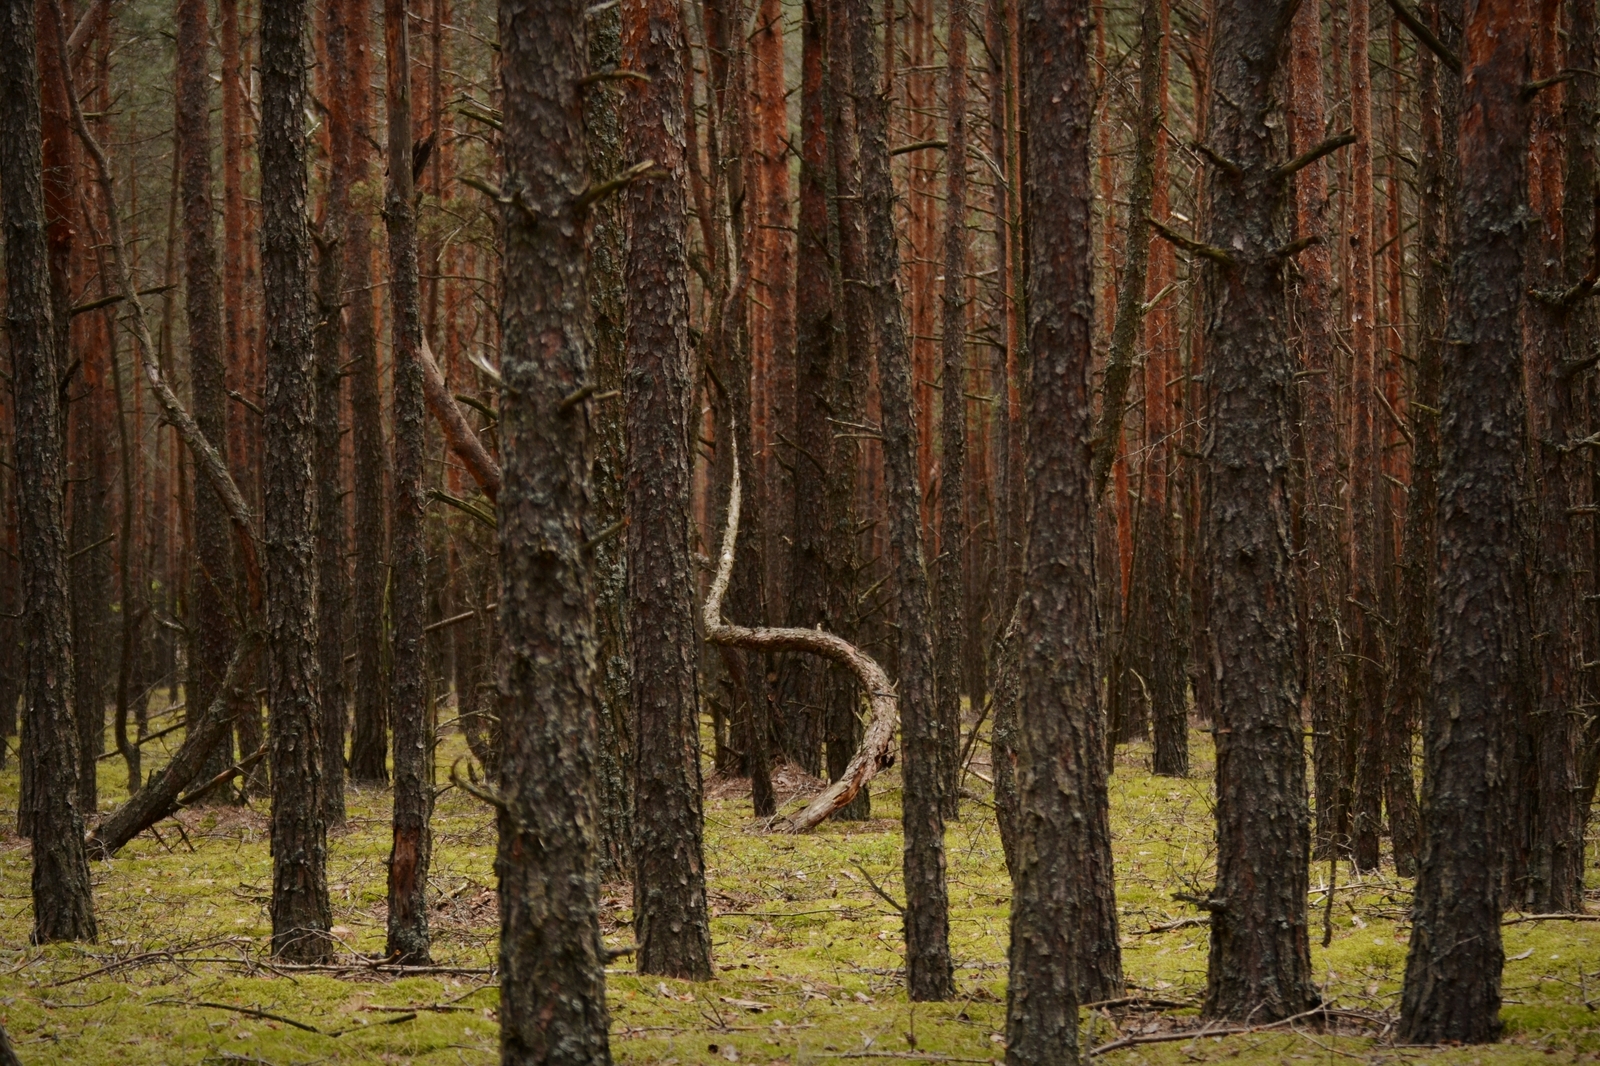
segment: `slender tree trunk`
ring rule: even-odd
[[[1418,48],[1422,145],[1422,157],[1418,175],[1418,256],[1421,269],[1418,298],[1417,359],[1408,414],[1413,439],[1406,527],[1401,553],[1399,605],[1395,633],[1395,666],[1386,710],[1395,729],[1403,728],[1408,738],[1422,719],[1428,693],[1428,660],[1435,607],[1433,582],[1438,548],[1439,405],[1443,374],[1446,318],[1451,283],[1450,237],[1454,226],[1460,80],[1425,47]],[[1451,52],[1460,52],[1461,0],[1428,0],[1421,15]],[[1415,876],[1421,840],[1413,839],[1407,848],[1397,834],[1395,841],[1396,870],[1404,876]],[[1411,780],[1409,760],[1403,772]]]
[[[393,632],[389,706],[392,712],[394,792],[392,851],[389,859],[387,955],[409,962],[426,962],[430,947],[426,894],[432,844],[433,772],[433,731],[425,675],[424,623],[427,559],[422,525],[424,504],[423,473],[425,417],[420,350],[422,341],[418,279],[417,223],[414,199],[411,76],[406,0],[386,0],[384,11],[388,131],[388,174],[384,210],[388,231],[393,350],[394,489],[392,498],[390,604]]]
[[[500,876],[501,1062],[505,1065],[606,1066],[610,1061],[595,857],[593,766],[596,744],[592,589],[581,541],[591,487],[588,411],[564,400],[588,382],[591,370],[585,327],[587,312],[584,207],[573,195],[588,182],[582,115],[584,4],[578,0],[500,0],[499,15],[504,122],[504,186],[524,207],[508,207],[503,215],[504,277],[501,419],[505,478],[499,502],[500,593],[500,714],[504,736],[497,865]]]
[[[385,483],[387,465],[382,427],[376,315],[372,284],[372,252],[369,220],[358,214],[344,236],[345,298],[349,305],[347,361],[351,366],[351,404],[353,463],[353,630],[356,656],[351,746],[348,767],[351,781],[361,784],[384,784],[388,779],[388,692],[384,661],[385,605],[389,580]],[[372,77],[369,14],[365,9],[349,18],[347,51],[350,68],[345,107],[351,126],[347,167],[351,186],[369,181],[372,146],[370,88]]]
[[[943,726],[936,705],[927,575],[923,567],[921,496],[917,465],[918,420],[913,401],[911,354],[898,282],[899,263],[888,140],[888,100],[880,85],[881,66],[874,46],[873,21],[866,0],[846,0],[852,38],[852,76],[860,141],[862,213],[867,237],[868,270],[866,276],[876,330],[887,489],[898,613],[899,687],[901,713],[906,904],[905,923],[908,992],[912,1000],[943,1000],[954,992],[949,949],[944,843],[943,788],[939,773]]]
[[[850,18],[839,0],[828,0],[828,137],[838,237],[837,273],[833,281],[839,313],[832,332],[838,366],[828,393],[835,423],[829,428],[835,451],[828,475],[829,569],[826,580],[832,631],[853,642],[859,639],[861,607],[857,596],[864,567],[857,520],[863,449],[851,426],[863,424],[874,328],[867,279],[865,232],[862,220],[855,97],[849,88],[852,71]],[[828,779],[835,782],[847,768],[861,739],[861,693],[853,677],[838,675],[827,696],[826,742]],[[837,816],[844,821],[870,818],[870,793],[865,785]]]
[[[1208,244],[1221,250],[1205,268],[1209,411],[1203,533],[1208,567],[1208,654],[1216,676],[1217,882],[1211,901],[1211,945],[1204,1015],[1269,1022],[1301,1012],[1314,1002],[1307,927],[1309,831],[1289,537],[1290,392],[1295,368],[1282,325],[1288,185],[1277,169],[1288,157],[1276,90],[1285,63],[1293,1],[1218,0],[1213,41],[1209,147],[1222,161],[1208,171]]]
[[[72,654],[68,600],[58,373],[50,289],[43,186],[40,103],[34,0],[7,0],[0,9],[0,216],[6,259],[8,333],[14,406],[13,467],[16,476],[25,678],[23,685],[23,759],[32,786],[23,797],[28,809],[22,819],[32,838],[33,943],[98,938],[84,840],[84,817],[76,802],[78,771],[72,703]]]
[[[1028,255],[1028,343],[1032,361],[1028,432],[1026,569],[1009,640],[1016,643],[1015,812],[1011,864],[1014,885],[1007,1011],[1007,1062],[1013,1066],[1077,1062],[1077,1004],[1121,995],[1122,978],[1112,884],[1104,727],[1099,701],[1095,559],[1096,489],[1091,468],[1092,370],[1093,296],[1090,142],[1093,90],[1088,61],[1088,5],[1078,0],[1023,0],[1023,48],[1028,56],[1021,97],[1028,139],[1024,209]]]
[[[633,731],[637,741],[633,797],[634,908],[639,972],[706,981],[711,977],[711,941],[703,856],[694,581],[690,555],[691,411],[685,150],[683,139],[683,55],[678,45],[676,6],[669,0],[628,0],[624,4],[623,67],[647,74],[651,80],[631,89],[627,103],[625,133],[627,158],[655,161],[663,174],[634,183],[625,193],[629,244],[625,270],[628,303],[625,392],[628,448],[626,485],[629,631],[639,637],[631,643]]]
[[[966,617],[963,570],[968,532],[966,517],[966,447],[967,207],[967,0],[954,0],[950,6],[946,49],[948,117],[942,327],[941,453],[939,487],[940,506],[937,605],[936,713],[941,734],[940,786],[946,818],[955,819],[959,812],[961,709],[963,658],[970,619]]]
[[[633,727],[630,705],[631,668],[628,642],[626,536],[607,536],[595,545],[596,617],[600,656],[598,800],[601,850],[599,874],[602,881],[628,880],[632,871]],[[589,283],[596,390],[620,396],[626,384],[625,321],[626,220],[621,196],[595,204],[589,246]],[[625,520],[626,405],[616,400],[599,405],[594,472],[595,501],[586,529],[591,540]],[[631,164],[623,147],[623,109],[628,88],[622,82],[589,86],[584,95],[585,123],[591,175],[618,174]],[[589,19],[589,62],[592,70],[621,64],[621,7],[611,7]]]
[[[1524,215],[1530,105],[1520,87],[1529,77],[1529,30],[1521,4],[1505,0],[1472,0],[1466,6],[1458,152],[1461,182],[1447,338],[1455,371],[1444,378],[1441,400],[1439,553],[1430,685],[1424,722],[1423,849],[1403,995],[1400,1036],[1409,1043],[1486,1042],[1499,1034],[1500,979],[1504,956],[1500,928],[1506,707],[1514,705],[1519,680],[1515,516],[1523,485],[1524,398],[1521,362]]]
[[[274,955],[293,961],[322,961],[331,955],[330,916],[326,877],[326,828],[322,816],[314,547],[315,505],[312,462],[315,404],[311,335],[310,243],[306,217],[306,141],[304,111],[307,104],[304,0],[265,4],[260,28],[262,89],[260,145],[262,185],[261,255],[266,315],[264,522],[273,853],[272,946]]]

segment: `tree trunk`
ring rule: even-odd
[[[350,781],[360,784],[382,784],[388,781],[388,695],[383,651],[388,570],[384,438],[382,425],[376,318],[373,295],[371,234],[367,219],[358,214],[344,237],[346,299],[349,305],[347,362],[351,365],[351,405],[353,460],[353,630],[356,656],[351,746],[348,766]],[[372,146],[370,88],[371,80],[370,13],[363,9],[349,17],[347,51],[350,69],[344,106],[350,122],[349,154],[344,162],[352,186],[369,181]]]
[[[600,536],[625,519],[626,410],[622,401],[614,400],[598,405],[593,507],[585,530],[589,539],[599,539],[593,550],[600,680],[598,717],[599,755],[597,790],[600,847],[599,874],[602,882],[628,880],[632,872],[633,726],[629,698],[631,671],[628,642],[626,536]],[[592,316],[596,391],[620,396],[626,383],[624,266],[626,255],[626,226],[621,196],[595,204],[588,251],[590,304]],[[583,96],[590,174],[610,175],[622,172],[630,164],[623,150],[623,109],[628,83],[614,82],[590,85]],[[621,64],[621,8],[612,7],[591,16],[589,23],[589,63],[597,71]]]
[[[937,559],[938,653],[935,668],[936,715],[940,732],[940,787],[945,818],[955,819],[959,813],[961,706],[963,655],[967,640],[963,564],[966,553],[966,450],[967,198],[967,0],[951,0],[947,36],[948,118],[942,312],[942,359],[939,554]]]
[[[33,942],[97,939],[84,835],[84,817],[77,805],[76,735],[72,713],[72,653],[68,609],[58,375],[50,291],[43,192],[40,107],[34,0],[8,0],[0,9],[0,220],[5,240],[8,327],[14,406],[13,468],[16,476],[25,678],[23,684],[23,759],[32,787],[24,794],[24,820],[32,839]]]
[[[1409,1043],[1486,1042],[1499,1034],[1500,979],[1504,956],[1500,928],[1506,707],[1514,705],[1519,678],[1515,513],[1522,497],[1525,414],[1521,353],[1529,100],[1520,88],[1529,74],[1529,29],[1522,4],[1504,0],[1473,0],[1466,14],[1458,150],[1461,180],[1454,246],[1455,273],[1447,328],[1454,372],[1445,377],[1441,396],[1439,548],[1430,690],[1425,701],[1423,805],[1424,843],[1402,1001],[1400,1037]]]
[[[1088,62],[1087,5],[1059,0],[1026,0],[1022,5],[1023,49],[1028,56],[1022,90],[1028,142],[1023,211],[1027,243],[1028,341],[1032,365],[1028,426],[1026,563],[1011,640],[1016,642],[1015,811],[1011,865],[1014,883],[1007,1013],[1007,1062],[1015,1066],[1077,1062],[1077,1004],[1119,996],[1123,985],[1111,865],[1104,726],[1097,674],[1099,635],[1095,604],[1096,488],[1091,467],[1093,290],[1090,142],[1094,92]]]
[[[917,463],[918,427],[913,399],[911,354],[899,285],[899,262],[888,140],[888,99],[883,90],[870,10],[866,0],[848,0],[846,9],[852,37],[852,77],[860,142],[862,212],[867,236],[867,282],[876,330],[890,532],[896,589],[902,743],[906,955],[908,992],[912,1000],[943,1000],[953,994],[945,875],[943,789],[939,771],[944,728],[936,705],[927,574],[923,565],[921,493]]]
[[[424,495],[423,476],[425,413],[420,355],[422,341],[418,273],[417,224],[414,200],[411,77],[406,0],[386,0],[384,11],[388,131],[388,177],[384,208],[389,238],[389,267],[392,315],[394,479],[392,499],[390,601],[393,638],[390,686],[394,783],[393,836],[388,875],[388,930],[386,954],[408,964],[428,961],[430,945],[426,893],[432,847],[433,743],[431,704],[427,691],[424,622],[427,562],[423,526]]]
[[[1211,943],[1205,1016],[1269,1022],[1299,1013],[1314,1003],[1307,925],[1309,833],[1289,536],[1290,391],[1295,369],[1283,330],[1287,181],[1277,169],[1288,157],[1276,90],[1284,62],[1293,1],[1219,0],[1213,39],[1209,145],[1219,162],[1209,170],[1207,191],[1210,258],[1205,271],[1209,414],[1203,533],[1209,575],[1207,661],[1214,663],[1218,872],[1211,901]]]
[[[633,795],[634,910],[639,972],[703,981],[711,978],[711,938],[705,880],[698,724],[697,637],[690,541],[692,462],[685,149],[683,139],[683,53],[678,44],[676,5],[670,0],[625,0],[622,66],[651,77],[628,92],[625,130],[626,158],[655,161],[662,174],[633,183],[625,193],[628,233],[625,403],[628,441],[626,484],[627,597],[632,675],[630,696],[637,742]]]
[[[1455,222],[1455,198],[1459,177],[1456,167],[1460,82],[1426,47],[1418,47],[1423,162],[1418,173],[1418,257],[1421,268],[1418,299],[1417,354],[1409,416],[1413,440],[1406,528],[1401,552],[1399,605],[1395,633],[1395,666],[1386,708],[1395,729],[1404,728],[1408,738],[1422,719],[1428,692],[1428,660],[1435,607],[1433,583],[1438,546],[1439,405],[1443,374],[1446,318],[1451,282],[1450,238]],[[1421,15],[1452,52],[1460,51],[1460,0],[1428,0]],[[1394,841],[1397,873],[1415,877],[1420,838],[1404,842],[1397,834]],[[1403,770],[1409,783],[1412,771],[1408,761]]]
[[[584,5],[580,0],[500,0],[499,13],[504,120],[504,187],[518,199],[503,213],[504,273],[501,419],[505,479],[499,506],[500,714],[504,739],[497,867],[500,877],[501,1062],[505,1065],[608,1066],[610,1059],[596,864],[594,760],[596,747],[593,592],[581,540],[591,488],[589,416],[584,407],[565,400],[589,382],[584,205],[573,196],[589,179],[582,122]]]
[[[326,877],[326,830],[321,807],[321,749],[317,679],[316,579],[314,553],[315,500],[312,463],[315,404],[311,335],[310,243],[306,217],[306,57],[303,42],[305,0],[285,0],[262,8],[260,61],[262,84],[260,147],[262,186],[261,254],[266,320],[264,517],[273,876],[271,904],[273,954],[290,961],[317,962],[331,956],[330,913]]]

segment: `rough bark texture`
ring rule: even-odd
[[[1267,1022],[1302,1012],[1314,1002],[1307,927],[1309,832],[1289,536],[1290,391],[1295,368],[1283,329],[1288,182],[1275,170],[1288,156],[1279,107],[1292,1],[1225,0],[1218,2],[1212,58],[1209,148],[1225,161],[1208,171],[1208,242],[1228,261],[1205,266],[1209,413],[1203,538],[1209,571],[1207,665],[1215,681],[1218,879],[1211,901],[1211,942],[1205,1015]]]
[[[603,882],[631,878],[633,726],[629,700],[631,669],[628,649],[626,536],[603,537],[594,547],[596,623],[600,668],[597,788],[600,845],[599,876]],[[595,389],[621,397],[626,378],[625,328],[626,308],[625,278],[626,218],[620,195],[594,205],[588,250]],[[584,530],[595,539],[625,519],[625,405],[617,398],[591,409],[598,421],[593,464],[594,500]],[[623,114],[627,82],[591,85],[584,94],[585,126],[590,174],[617,175],[628,167],[623,145]],[[588,23],[589,67],[595,71],[621,64],[621,5],[595,14]]]
[[[959,754],[963,655],[968,638],[963,567],[966,551],[966,436],[967,202],[966,92],[967,88],[967,0],[952,0],[946,46],[948,81],[947,104],[949,113],[946,158],[946,187],[942,311],[942,360],[939,555],[937,561],[937,608],[936,713],[941,733],[940,785],[946,818],[958,815],[960,775]]]
[[[1403,993],[1400,1036],[1409,1043],[1486,1042],[1499,1034],[1500,979],[1504,956],[1500,929],[1506,708],[1515,703],[1519,664],[1514,517],[1523,486],[1524,395],[1521,362],[1521,320],[1529,103],[1519,87],[1529,78],[1529,32],[1521,4],[1507,0],[1471,0],[1466,4],[1458,153],[1461,182],[1446,344],[1452,363],[1441,394],[1439,541],[1430,690],[1424,702],[1423,849]]]
[[[1394,671],[1387,695],[1387,715],[1410,736],[1422,719],[1428,688],[1428,660],[1435,607],[1433,578],[1438,546],[1439,405],[1443,373],[1447,304],[1451,283],[1450,235],[1454,224],[1460,80],[1426,48],[1418,47],[1422,152],[1418,176],[1418,254],[1421,270],[1418,299],[1417,359],[1408,414],[1413,438],[1406,526],[1401,552],[1399,603],[1394,645]],[[1460,50],[1460,0],[1428,0],[1420,14],[1452,52]],[[1404,876],[1415,876],[1419,839],[1407,846],[1395,838],[1396,869]],[[1411,766],[1403,768],[1408,782],[1411,778]]]
[[[580,0],[500,0],[498,19],[504,111],[504,190],[516,201],[503,213],[504,279],[501,415],[505,480],[498,510],[501,583],[497,616],[500,633],[499,697],[504,745],[496,868],[500,881],[501,1063],[602,1066],[610,1062],[603,947],[599,930],[594,777],[596,757],[595,634],[589,564],[581,546],[591,494],[589,407],[563,401],[589,382],[584,206],[578,199],[590,178],[587,171],[580,79],[585,72],[583,4]]]
[[[1295,174],[1296,238],[1320,238],[1298,257],[1300,275],[1296,306],[1302,367],[1295,386],[1303,464],[1300,487],[1304,553],[1299,567],[1306,661],[1304,665],[1311,727],[1316,821],[1315,844],[1319,858],[1345,835],[1349,818],[1344,804],[1342,706],[1343,691],[1342,628],[1345,562],[1341,547],[1341,452],[1336,414],[1335,339],[1332,318],[1333,280],[1332,259],[1341,242],[1329,239],[1327,160],[1317,160]],[[1301,3],[1291,31],[1289,119],[1293,153],[1311,151],[1326,136],[1321,18],[1317,5]]]
[[[261,257],[266,317],[264,520],[273,860],[271,908],[273,954],[292,961],[322,961],[332,954],[326,875],[326,832],[322,814],[317,660],[314,484],[312,462],[315,398],[311,343],[310,242],[306,219],[306,141],[304,111],[307,104],[304,0],[284,0],[263,7],[260,58],[262,89],[260,144],[262,183]]]
[[[393,638],[389,703],[392,719],[394,791],[392,851],[389,858],[387,955],[411,964],[428,960],[430,944],[426,896],[432,844],[433,772],[433,731],[425,675],[424,622],[427,562],[423,526],[424,495],[423,476],[425,413],[421,360],[422,337],[418,274],[417,224],[411,161],[413,152],[410,60],[406,0],[386,0],[384,11],[389,161],[384,211],[389,237],[389,273],[392,311],[394,480],[392,501],[390,603]]]
[[[370,220],[359,216],[344,236],[346,300],[349,304],[347,361],[350,365],[353,470],[353,628],[356,660],[351,745],[348,765],[351,782],[380,785],[388,780],[388,694],[384,670],[384,604],[389,574],[385,496],[386,463],[382,424],[375,307],[372,286],[372,256]],[[369,36],[370,13],[362,7],[348,19],[347,53],[350,71],[344,108],[351,126],[347,157],[341,162],[352,185],[369,180],[373,140],[370,128],[372,63]]]
[[[1123,984],[1110,847],[1105,728],[1096,673],[1100,638],[1095,607],[1095,495],[1091,469],[1092,347],[1091,185],[1089,151],[1093,90],[1089,70],[1087,5],[1069,0],[1030,0],[1022,5],[1023,102],[1028,143],[1023,216],[1026,220],[1028,344],[1032,357],[1028,412],[1026,560],[1012,639],[1016,640],[1015,815],[1007,1061],[1015,1065],[1075,1061],[1077,1004],[1120,996]]]
[[[212,138],[210,128],[209,28],[204,0],[181,0],[176,14],[178,50],[176,95],[183,238],[183,267],[193,413],[198,427],[227,460],[228,399],[225,384],[223,320],[212,205]],[[194,569],[190,584],[191,626],[187,721],[196,727],[219,688],[235,641],[233,612],[238,605],[234,589],[232,548],[226,504],[210,484],[200,480],[194,487]],[[215,776],[231,763],[232,744],[217,744],[199,773]],[[231,789],[217,788],[206,802],[227,803]]]
[[[876,330],[889,520],[896,589],[904,787],[903,800],[906,958],[909,996],[914,1000],[943,1000],[954,992],[948,940],[948,904],[945,877],[943,789],[939,774],[943,727],[935,702],[928,580],[923,563],[921,492],[917,467],[918,425],[913,404],[911,354],[898,281],[900,271],[888,143],[888,100],[883,88],[869,5],[863,0],[846,0],[852,38],[852,77],[860,142],[862,205],[868,260],[867,282]]]
[[[676,5],[670,0],[624,0],[622,65],[652,79],[629,89],[624,140],[628,159],[654,160],[661,174],[632,184],[625,194],[628,228],[626,374],[624,388],[628,441],[626,487],[627,602],[632,672],[630,695],[636,742],[633,796],[634,913],[639,972],[703,981],[711,977],[711,937],[705,879],[698,725],[698,646],[690,549],[692,455],[683,66]]]
[[[34,0],[8,0],[0,9],[0,225],[3,229],[7,280],[6,321],[11,356],[20,587],[25,641],[23,696],[24,768],[31,781],[24,818],[32,837],[33,942],[97,939],[81,810],[77,806],[76,736],[72,714],[72,651],[69,632],[59,399],[43,204],[40,102]]]
[[[330,828],[345,823],[345,746],[348,690],[344,662],[344,640],[348,589],[342,431],[345,250],[348,234],[359,223],[351,206],[354,125],[352,119],[352,46],[357,42],[351,22],[364,16],[364,8],[350,0],[332,0],[327,7],[325,30],[326,65],[322,89],[328,112],[330,163],[322,231],[319,242],[315,360],[317,381],[316,466],[318,485],[318,633],[324,820]]]

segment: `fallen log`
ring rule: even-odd
[[[727,624],[721,617],[722,602],[731,579],[740,518],[741,493],[736,434],[730,432],[730,445],[734,451],[733,471],[726,525],[718,568],[703,608],[705,639],[711,644],[748,650],[804,652],[828,658],[853,672],[869,699],[870,716],[859,747],[841,776],[798,814],[786,820],[786,830],[795,834],[811,829],[849,804],[878,771],[892,763],[891,745],[898,720],[897,695],[884,670],[876,661],[842,638],[822,630],[793,627],[749,627]]]
[[[427,404],[434,415],[450,448],[461,460],[490,501],[496,501],[503,475],[500,466],[490,455],[468,422],[450,391],[424,334],[420,355],[424,379],[424,393]]]

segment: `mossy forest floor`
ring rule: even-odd
[[[13,758],[0,776],[0,1013],[24,1064],[265,1064],[360,1063],[483,1064],[497,1062],[493,822],[486,807],[453,787],[440,794],[434,826],[434,973],[396,977],[374,973],[362,958],[382,950],[390,801],[383,790],[350,790],[350,824],[329,836],[329,878],[335,925],[349,968],[333,974],[275,967],[268,956],[270,863],[264,806],[194,809],[142,836],[113,860],[93,866],[99,944],[30,946],[29,846],[14,835],[17,777]],[[870,822],[834,823],[802,837],[760,832],[738,784],[708,779],[706,856],[714,915],[715,981],[699,984],[635,976],[627,958],[608,969],[613,1055],[621,1063],[771,1063],[792,1066],[860,1060],[986,1063],[1002,1058],[1009,884],[985,784],[977,778],[948,839],[952,950],[957,960],[958,999],[940,1004],[908,1004],[900,973],[903,947],[899,915],[868,882],[901,896],[898,778],[893,771],[874,782]],[[1600,922],[1519,923],[1506,926],[1505,1038],[1496,1046],[1452,1049],[1398,1048],[1390,1042],[1404,964],[1409,885],[1387,872],[1350,883],[1342,867],[1333,898],[1331,947],[1321,948],[1328,870],[1313,870],[1313,958],[1326,1001],[1347,1013],[1267,1031],[1136,1044],[1101,1054],[1110,1064],[1364,1062],[1479,1063],[1600,1061],[1600,944]],[[1206,887],[1213,862],[1209,735],[1191,737],[1197,773],[1187,781],[1152,777],[1144,747],[1120,751],[1110,786],[1127,991],[1145,1004],[1084,1010],[1081,1040],[1085,1048],[1192,1027],[1205,976],[1208,930],[1171,893]],[[605,934],[613,947],[631,943],[629,888],[610,884],[604,892]],[[103,807],[121,798],[124,773],[119,759],[100,763]],[[441,768],[465,749],[452,735],[440,745]]]

